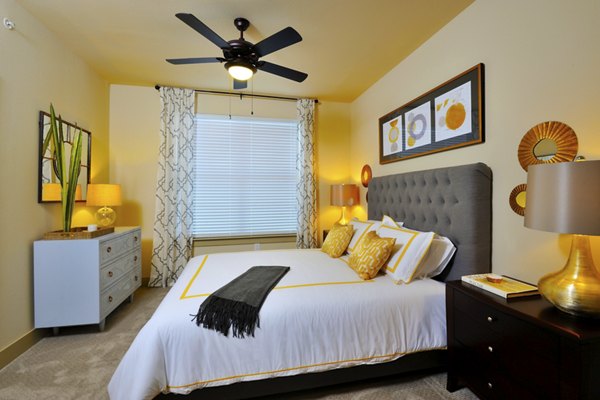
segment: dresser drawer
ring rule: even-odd
[[[139,248],[131,252],[126,254],[115,261],[103,267],[100,272],[100,290],[102,291],[115,282],[122,276],[129,272],[136,270],[141,267],[141,252]]]
[[[494,332],[502,336],[503,340],[519,344],[519,347],[535,353],[543,357],[556,359],[558,352],[559,342],[556,336],[541,328],[510,316],[490,305],[480,302],[469,296],[461,292],[455,291],[454,306],[460,311],[474,320],[476,322],[488,326],[490,331]]]
[[[101,293],[100,300],[100,318],[103,319],[110,313],[130,295],[134,292],[136,286],[139,286],[135,280],[135,272],[132,271],[123,276],[111,286]]]
[[[503,377],[497,380],[497,376],[513,376],[511,384],[535,393],[544,394],[543,398],[553,398],[558,391],[559,366],[554,353],[547,354],[542,356],[512,338],[508,338],[492,330],[488,325],[477,322],[462,312],[455,312],[455,339],[459,341],[464,352],[468,349],[466,356],[478,370],[482,366],[489,369],[488,373],[482,376],[483,380],[491,380],[493,376],[502,388]],[[530,375],[523,374],[524,365],[537,373]]]
[[[118,257],[134,248],[140,247],[140,230],[135,230],[112,239],[101,242],[100,247],[100,263],[104,265],[117,259]]]

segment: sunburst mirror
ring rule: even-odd
[[[573,129],[566,124],[556,121],[546,121],[536,125],[527,132],[523,137],[519,145],[518,152],[518,157],[520,164],[526,172],[529,165],[548,163],[553,163],[573,161],[578,151],[578,142],[577,137]]]

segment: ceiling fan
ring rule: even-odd
[[[302,37],[294,28],[288,27],[264,39],[256,44],[246,41],[243,36],[250,23],[246,18],[236,18],[233,23],[240,32],[240,38],[226,41],[193,15],[188,13],[179,13],[175,16],[219,47],[223,53],[223,57],[210,57],[169,59],[165,60],[172,64],[221,63],[225,63],[225,67],[234,79],[234,89],[243,89],[247,87],[247,80],[259,70],[299,82],[304,81],[308,75],[302,72],[265,61],[260,60],[260,58],[301,41]]]

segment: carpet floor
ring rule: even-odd
[[[61,400],[108,399],[106,387],[120,360],[138,332],[149,318],[167,292],[167,289],[154,289],[142,288],[136,292],[133,303],[126,302],[117,308],[107,319],[104,332],[97,332],[97,326],[86,326],[61,328],[59,336],[45,338],[0,371],[0,400]],[[463,389],[451,394],[445,390],[446,373],[438,373],[429,375],[414,375],[375,380],[289,394],[268,397],[272,399],[372,400],[385,399],[428,400],[447,399],[472,400],[478,398],[467,389]]]

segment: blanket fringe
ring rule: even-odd
[[[256,326],[260,328],[259,309],[242,302],[216,297],[209,297],[200,306],[197,315],[192,315],[197,326],[201,325],[205,328],[216,330],[227,337],[231,328],[233,337],[239,338],[243,338],[247,335],[254,336]]]

